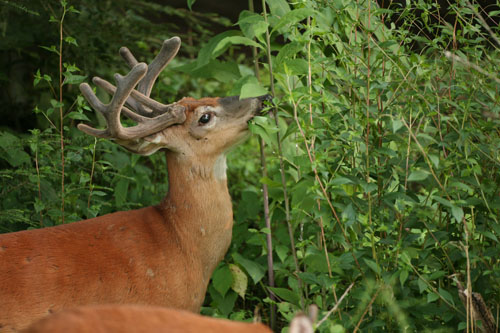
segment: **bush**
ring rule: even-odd
[[[460,285],[480,294],[494,314],[498,306],[500,210],[499,148],[498,45],[495,28],[486,28],[484,23],[499,13],[483,11],[463,0],[441,9],[437,2],[413,2],[382,9],[374,1],[312,0],[289,3],[284,0],[267,0],[266,12],[243,11],[238,18],[238,30],[226,30],[203,43],[195,60],[179,57],[163,77],[155,94],[174,93],[181,86],[185,95],[256,95],[273,92],[275,107],[270,106],[271,117],[257,117],[252,124],[253,139],[229,155],[229,181],[235,204],[234,238],[228,254],[214,274],[203,313],[248,321],[258,305],[265,322],[271,322],[272,307],[278,308],[277,328],[285,327],[296,312],[314,303],[320,310],[318,332],[367,331],[452,331],[470,329],[470,315],[459,295]],[[78,135],[71,124],[90,115],[80,97],[68,88],[65,104],[65,189],[61,192],[61,161],[53,157],[61,154],[57,94],[39,109],[38,119],[50,119],[55,126],[45,124],[28,135],[3,131],[0,136],[1,194],[0,228],[3,232],[61,223],[61,193],[66,199],[65,222],[158,202],[166,191],[163,157],[159,155],[148,158],[133,156],[107,142]],[[78,71],[68,65],[65,70],[77,82],[92,70]],[[256,157],[261,141],[264,147],[265,173]],[[49,81],[43,71],[35,75],[47,92]],[[273,254],[273,278],[269,277],[268,253]],[[95,68],[105,68],[108,60],[95,58]],[[269,203],[269,226],[263,209],[265,200]],[[210,35],[203,26],[195,33]],[[86,55],[86,42],[77,48]],[[339,311],[326,315],[337,303]]]

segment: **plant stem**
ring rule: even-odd
[[[65,219],[64,220],[65,203],[65,185],[64,181],[65,173],[65,167],[64,144],[64,128],[63,101],[63,65],[62,61],[63,51],[63,23],[66,12],[66,5],[67,4],[63,3],[63,11],[62,16],[59,23],[59,33],[60,37],[59,42],[59,96],[60,132],[61,159],[61,221],[64,225]]]
[[[281,138],[279,131],[277,133],[278,155],[280,168],[281,180],[283,190],[285,209],[285,213],[289,236],[291,244],[291,248],[295,266],[296,273],[300,272],[300,269],[297,257],[293,232],[291,222],[289,202],[286,181],[282,149]],[[275,96],[275,90],[271,54],[270,37],[269,28],[266,28],[266,47],[270,78],[271,95]],[[303,292],[303,284],[302,279],[296,274],[300,290],[301,308],[305,310],[305,302]],[[272,110],[275,121],[276,127],[279,128],[279,123],[277,111],[277,107],[275,105]],[[263,13],[266,24],[268,24],[267,10],[265,0],[262,0]]]
[[[38,135],[37,138],[37,144],[35,154],[35,166],[37,175],[38,195],[39,201],[42,202],[41,187],[41,183],[39,167],[38,160]],[[40,226],[42,229],[44,225],[43,220],[43,214],[41,210],[40,213]]]
[[[275,287],[274,276],[273,249],[272,242],[272,234],[269,205],[269,196],[267,183],[262,183],[263,199],[264,216],[266,227],[269,231],[266,235],[267,257],[268,273],[268,282],[270,287]],[[261,169],[262,177],[267,179],[267,168],[265,150],[265,142],[261,137],[259,140]],[[270,309],[270,327],[274,332],[276,329],[276,304],[273,302],[276,301],[276,296],[271,290],[269,296],[272,301]],[[258,62],[258,52],[256,47],[252,47],[252,51],[254,66],[254,71],[258,81],[260,81],[260,74]],[[253,0],[249,0],[249,10],[254,13],[254,7]]]
[[[91,172],[90,176],[89,189],[89,194],[88,198],[87,209],[91,208],[90,207],[90,203],[93,190],[93,176],[95,168],[96,147],[97,143],[97,138],[94,138],[93,154],[92,161]]]

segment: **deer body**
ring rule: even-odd
[[[119,212],[75,223],[50,228],[0,235],[0,332],[16,331],[27,326],[33,321],[50,313],[81,305],[120,303],[145,304],[170,307],[197,312],[201,306],[211,274],[228,249],[232,233],[232,203],[227,189],[225,153],[248,136],[248,120],[262,108],[263,98],[206,98],[198,100],[186,98],[170,105],[163,105],[149,99],[151,82],[143,81],[157,78],[149,73],[154,69],[158,71],[162,69],[156,58],[149,67],[144,64],[136,64],[128,58],[133,68],[129,75],[117,78],[117,88],[99,79],[93,81],[115,94],[110,105],[104,105],[98,101],[88,86],[83,86],[82,91],[92,106],[106,116],[109,129],[97,130],[84,125],[78,127],[91,135],[114,138],[116,142],[133,152],[146,155],[161,149],[166,149],[169,187],[168,194],[159,205],[125,212]],[[171,59],[180,45],[180,40],[174,38],[165,42],[160,54],[167,48],[173,49],[158,61],[166,63],[165,58]],[[134,127],[122,128],[119,122],[120,111],[141,124]],[[124,107],[125,102],[136,110],[136,114]],[[137,82],[142,91],[133,90]]]
[[[211,318],[183,311],[156,307],[132,306],[122,306],[107,305],[92,307],[84,307],[67,311],[47,317],[36,323],[23,333],[97,333],[152,333],[156,332],[183,333],[235,333],[272,333],[268,327],[260,323],[247,323]]]

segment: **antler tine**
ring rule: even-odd
[[[131,98],[127,99],[127,103],[131,104],[132,109],[136,110],[138,109],[133,106],[142,104],[146,106],[152,110],[152,112],[150,111],[145,114],[140,114],[147,117],[156,116],[164,113],[171,105],[166,105],[156,101],[142,94],[136,90],[132,90],[131,94]],[[107,81],[102,79],[98,77],[94,77],[93,80],[94,84],[104,89],[108,93],[112,95],[116,92],[116,87]],[[133,104],[129,102],[134,101]]]
[[[128,139],[127,133],[126,129],[122,127],[120,120],[120,114],[125,102],[136,85],[145,75],[147,71],[147,65],[143,63],[138,63],[133,68],[125,77],[115,73],[115,78],[117,86],[115,94],[114,94],[110,103],[106,105],[101,102],[96,96],[88,84],[84,83],[80,85],[80,90],[91,106],[105,117],[107,124],[107,130],[98,130],[83,124],[78,125],[79,129],[91,135],[104,138],[109,138]]]
[[[154,83],[161,72],[175,56],[180,48],[181,42],[180,37],[174,37],[164,41],[159,53],[149,65],[145,77],[139,82],[137,90],[145,96],[149,97]],[[120,54],[131,68],[136,65],[137,61],[133,55],[127,47],[122,47],[119,52]],[[146,116],[150,115],[151,111],[145,108],[142,104],[137,102],[134,98],[130,98],[127,102],[135,110],[140,114]]]
[[[113,94],[112,101],[108,104],[103,104],[93,92],[88,84],[82,83],[80,87],[82,93],[92,107],[101,113],[105,117],[107,124],[107,128],[103,130],[96,129],[84,124],[79,124],[78,128],[88,134],[98,137],[115,139],[124,143],[151,135],[173,124],[183,122],[185,119],[184,107],[179,105],[164,105],[153,100],[134,90],[134,88],[138,83],[146,74],[148,68],[146,64],[142,63],[137,63],[125,77],[118,74],[115,75],[117,87],[104,80],[97,77],[93,79],[94,83],[102,87],[108,92]],[[161,114],[153,118],[145,117],[135,113],[124,106],[125,102],[130,99],[130,95],[134,96],[136,100],[153,109]],[[120,115],[123,111],[124,115],[138,123],[135,127],[122,127],[120,119]]]

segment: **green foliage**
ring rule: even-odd
[[[254,38],[262,84],[274,90],[279,119],[277,127],[271,118],[256,117],[250,129],[266,142],[268,176],[232,189],[242,197],[236,207],[234,240],[227,260],[240,266],[252,278],[247,295],[265,307],[272,302],[268,296],[271,291],[276,295],[278,310],[285,322],[304,304],[316,304],[325,314],[352,282],[354,286],[340,307],[340,315],[331,315],[317,330],[324,331],[359,328],[364,330],[415,331],[441,329],[452,331],[465,328],[466,311],[458,296],[458,286],[451,276],[456,275],[464,284],[469,273],[472,290],[481,293],[492,310],[496,309],[500,272],[497,261],[500,206],[498,169],[499,165],[498,96],[496,92],[498,78],[487,73],[496,73],[498,48],[464,2],[446,9],[458,19],[455,28],[437,14],[436,4],[408,2],[407,7],[382,9],[373,2],[333,1],[309,1],[292,4],[268,0],[269,14],[242,12],[238,23],[243,40],[235,32],[220,38],[218,45],[254,45],[246,40]],[[266,287],[266,233],[272,233],[275,288]],[[269,187],[271,230],[266,230],[261,203],[255,201],[263,184]],[[245,181],[238,168],[247,168],[249,162],[234,157],[230,169],[239,182]],[[256,81],[240,85],[240,94],[249,95]],[[270,67],[266,49],[271,51],[273,87],[268,80]],[[242,300],[235,303],[234,311],[250,308]],[[294,249],[287,228],[287,213],[292,227]],[[444,50],[448,50],[464,61],[444,57]],[[399,14],[399,25],[387,24]],[[281,174],[285,177],[287,195],[285,199]],[[294,251],[298,261],[298,271],[293,259]],[[438,22],[428,20],[432,16],[440,18]],[[415,14],[417,10],[424,12],[419,18]],[[415,32],[415,25],[425,30]],[[270,34],[268,45],[266,31]]]
[[[37,127],[28,134],[5,128],[0,132],[0,230],[4,232],[57,224],[61,222],[61,163],[59,109],[64,108],[65,178],[66,222],[157,203],[167,191],[164,157],[159,154],[146,158],[129,154],[108,141],[93,139],[76,132],[74,124],[93,115],[73,86],[98,72],[103,78],[126,66],[116,65],[118,48],[135,40],[139,57],[152,57],[161,40],[177,33],[174,26],[163,28],[147,19],[150,10],[180,17],[194,27],[193,44],[183,44],[182,52],[163,73],[152,95],[172,101],[182,96],[237,95],[254,96],[273,91],[277,118],[257,116],[250,125],[255,137],[229,155],[228,177],[235,205],[233,241],[227,256],[213,275],[203,313],[239,320],[250,320],[257,305],[266,323],[272,303],[278,308],[278,332],[303,307],[314,303],[320,308],[320,319],[336,304],[349,285],[354,284],[338,308],[316,330],[320,332],[365,331],[453,331],[466,329],[466,310],[458,296],[457,279],[481,294],[492,311],[498,307],[500,210],[498,65],[499,47],[465,0],[440,9],[436,2],[408,1],[403,6],[383,9],[371,1],[303,1],[267,0],[266,13],[241,12],[235,28],[213,36],[206,22],[228,24],[223,19],[150,3],[131,3],[124,20],[110,2],[87,2],[78,6],[64,19],[63,103],[59,102],[57,26],[49,26],[55,37],[38,44],[46,56],[30,55],[37,65],[31,69],[31,109],[35,109]],[[52,16],[57,23],[60,5],[50,0],[51,12],[40,2],[11,5],[1,10],[38,23]],[[19,28],[17,41],[8,33],[2,49],[26,50],[27,42],[42,30],[29,31],[9,19],[7,29]],[[265,226],[262,185],[268,187],[271,228]],[[267,175],[263,174],[257,156],[261,137],[266,145]],[[269,287],[267,253],[273,253],[274,288]],[[257,77],[251,53],[254,47],[259,71]],[[2,68],[0,80],[6,83],[9,72]],[[265,245],[268,234],[273,241],[271,250]],[[445,57],[445,50],[460,58]]]

